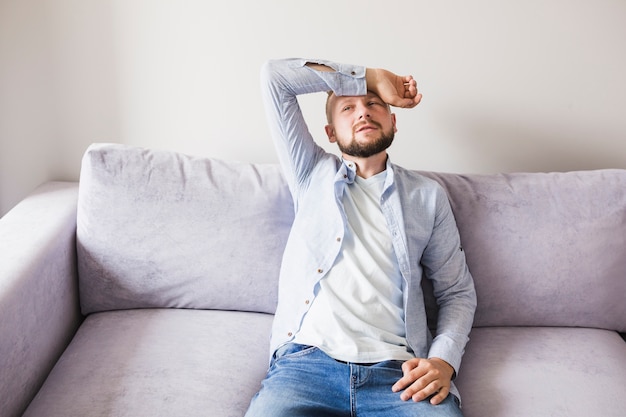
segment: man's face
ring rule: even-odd
[[[330,96],[329,110],[331,119],[325,129],[330,141],[338,144],[340,150],[343,154],[357,157],[366,158],[384,151],[392,144],[396,130],[396,123],[395,114],[391,113],[388,105],[374,93],[368,92],[367,96],[346,96],[340,97]]]

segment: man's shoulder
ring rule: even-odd
[[[414,187],[424,187],[429,189],[438,190],[444,190],[440,183],[427,174],[429,172],[412,169],[410,169],[394,164],[393,167],[394,172],[397,179],[410,185]]]

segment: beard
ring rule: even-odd
[[[354,132],[350,141],[337,140],[337,145],[342,153],[351,156],[361,158],[366,158],[384,151],[390,147],[394,139],[395,133],[392,127],[388,132],[383,132],[380,137],[366,144],[361,144],[357,142],[354,134]]]

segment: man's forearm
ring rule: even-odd
[[[366,84],[369,90],[376,92],[377,81],[380,77],[380,73],[385,70],[381,70],[370,68],[365,68],[365,76]],[[317,71],[326,72],[337,72],[332,68],[323,64],[312,62],[307,62],[306,66]]]

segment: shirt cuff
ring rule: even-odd
[[[431,358],[436,357],[445,361],[453,367],[455,377],[457,374],[462,360],[463,350],[459,350],[456,342],[451,338],[443,335],[439,335],[434,339],[429,351],[428,357]]]

